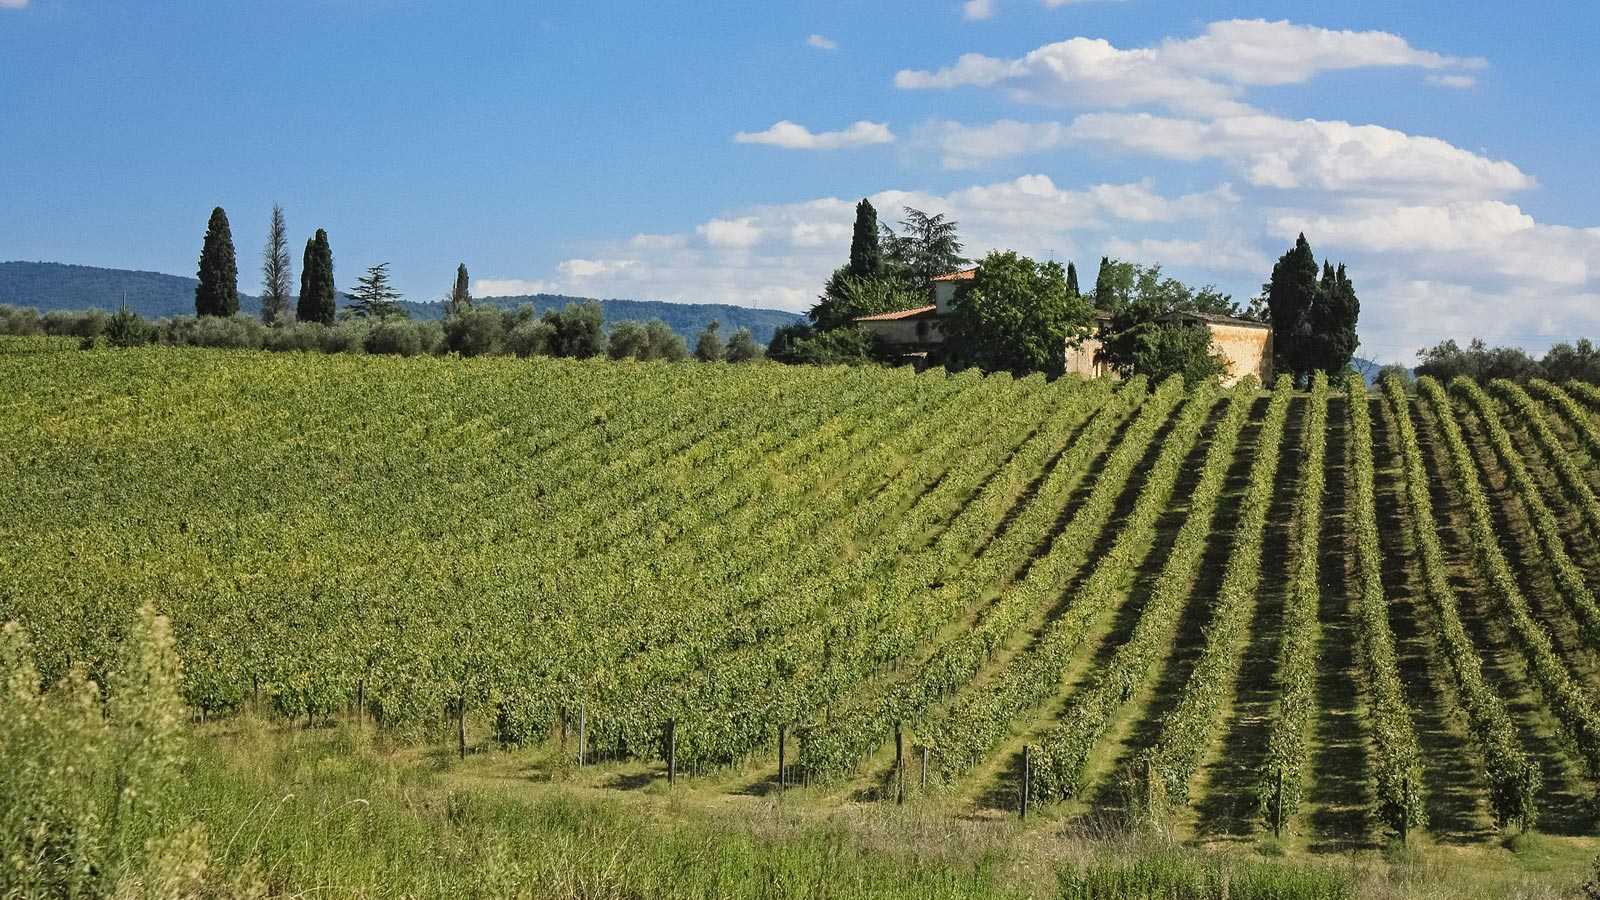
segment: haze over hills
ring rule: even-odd
[[[125,299],[130,309],[147,318],[193,315],[196,278],[151,272],[54,263],[13,261],[0,263],[0,303],[41,310],[115,309]],[[799,314],[773,309],[643,300],[607,299],[599,301],[608,323],[632,319],[643,321],[657,317],[691,342],[710,321],[719,321],[725,334],[744,326],[758,342],[767,343],[776,328],[802,319]],[[540,313],[586,299],[564,295],[542,294],[520,296],[479,298],[479,302],[509,309],[528,302]],[[415,319],[442,319],[445,310],[441,301],[409,302],[402,303]],[[240,311],[259,314],[260,298],[240,292]],[[341,292],[340,305],[348,299]]]

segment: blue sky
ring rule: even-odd
[[[941,2],[448,4],[415,0],[170,4],[57,0],[0,0],[0,256],[192,274],[211,206],[227,208],[250,292],[272,202],[283,204],[297,249],[317,226],[329,230],[341,286],[381,261],[412,300],[440,297],[464,260],[480,294],[533,291],[806,308],[829,271],[846,258],[854,200],[869,195],[890,221],[904,204],[955,217],[974,257],[994,247],[1076,261],[1087,282],[1104,253],[1151,264],[1248,298],[1302,227],[1319,255],[1348,262],[1363,301],[1363,353],[1407,361],[1421,345],[1475,335],[1540,351],[1554,341],[1600,333],[1600,190],[1592,174],[1600,129],[1592,107],[1600,85],[1588,64],[1600,6],[1572,0],[1465,6],[1438,2],[1169,2],[1165,0],[982,0]]]

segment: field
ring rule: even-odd
[[[955,830],[1056,871],[1105,849],[1176,845],[1227,859],[1286,857],[1290,866],[1361,866],[1360,885],[1429,896],[1554,895],[1579,883],[1599,849],[1596,798],[1600,761],[1600,394],[1582,386],[1422,383],[1414,395],[1344,383],[1233,389],[840,369],[501,359],[411,359],[161,350],[85,351],[16,341],[0,352],[0,618],[20,621],[45,684],[79,668],[97,683],[115,682],[123,640],[146,605],[171,620],[199,757],[227,770],[325,732],[363,737],[346,764],[426,768],[432,791],[490,791],[535,803],[621,804],[633,815],[752,816],[774,808],[884,843]],[[1011,873],[995,889],[1031,895],[1068,884]]]

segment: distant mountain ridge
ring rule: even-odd
[[[0,263],[0,304],[35,308],[45,313],[53,310],[116,309],[125,298],[129,308],[147,318],[193,315],[196,278],[150,272],[55,263],[14,261]],[[744,326],[761,343],[769,342],[775,328],[803,319],[801,315],[780,310],[727,305],[617,299],[599,300],[607,322],[658,318],[691,342],[710,321],[719,321],[724,335]],[[587,299],[562,295],[541,294],[505,297],[480,298],[478,302],[510,309],[528,302],[539,313]],[[415,319],[440,319],[445,314],[443,301],[406,302],[402,304]],[[240,292],[240,311],[258,315],[260,298]],[[347,298],[340,294],[341,306]]]

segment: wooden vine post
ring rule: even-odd
[[[786,747],[786,726],[780,725],[778,729],[778,780],[780,791],[787,791]]]
[[[667,739],[666,743],[668,779],[669,786],[675,784],[677,767],[676,754],[677,746],[676,719],[670,719],[667,728]]]
[[[1031,779],[1032,775],[1031,762],[1031,745],[1025,745],[1023,749],[1022,770],[1019,811],[1021,821],[1026,821],[1028,813],[1029,802],[1031,798]]]
[[[897,722],[895,729],[896,763],[897,795],[897,805],[903,805],[905,796],[904,784],[905,768],[905,760],[903,748],[903,734],[901,723]]]

